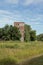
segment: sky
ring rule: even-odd
[[[2,27],[6,25],[6,24],[13,25],[15,21],[16,22],[24,22],[29,25],[31,25],[32,29],[37,31],[37,34],[39,34],[43,33],[43,0],[0,0],[0,27]]]

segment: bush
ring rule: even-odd
[[[37,40],[39,41],[43,41],[43,34],[41,34],[37,36]]]
[[[36,39],[36,32],[37,31],[34,30],[30,31],[30,39],[31,41],[35,41]]]

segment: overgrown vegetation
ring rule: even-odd
[[[15,41],[16,40],[20,41],[21,35],[21,34],[18,28],[14,26],[10,25],[11,26],[8,25],[6,25],[2,28],[0,28],[0,40],[5,40],[6,41],[11,40]],[[41,34],[36,36],[36,30],[32,30],[31,26],[26,24],[25,24],[24,28],[25,26],[24,35],[24,41],[26,41],[26,42],[38,40],[39,41],[43,41],[43,34]]]
[[[5,41],[10,40],[20,40],[21,35],[19,29],[17,27],[10,25],[11,26],[8,25],[4,26],[6,27],[0,28],[0,40],[7,40]]]
[[[25,32],[24,37],[25,35],[24,40],[27,41],[25,42],[30,41],[30,33],[31,29],[30,25],[26,25],[25,23]]]
[[[5,58],[0,60],[0,65],[17,65],[17,62],[13,59],[12,58],[12,57],[8,58]]]
[[[42,56],[39,58],[35,58],[28,61],[27,60],[25,64],[25,61],[24,64],[20,63],[23,61],[31,58],[38,55],[43,54],[43,41],[42,43],[43,39],[43,34],[37,35],[37,38],[36,36],[36,32],[37,31],[33,30],[32,29],[29,25],[25,25],[25,31],[24,36],[25,34],[24,40],[27,42],[20,42],[21,35],[19,29],[14,26],[14,28],[11,24],[10,26],[8,25],[4,26],[6,27],[0,28],[0,41],[1,39],[0,44],[0,65],[39,65],[43,65],[43,56]],[[13,41],[12,42],[12,40],[13,40]],[[37,40],[39,41],[36,41]],[[14,43],[14,41],[15,41],[15,42]]]
[[[39,42],[37,41],[37,42],[27,42],[27,43],[25,42],[16,41],[14,42],[14,41],[0,41],[0,65],[15,65],[22,62],[23,61],[31,58],[38,55],[43,54],[43,42]],[[36,60],[37,64],[39,63]],[[41,63],[41,61],[40,62]],[[39,60],[38,61],[39,61]],[[33,63],[34,63],[34,62]],[[33,64],[34,65],[34,64]]]
[[[39,34],[37,37],[38,42],[39,41],[43,41],[43,34]]]
[[[25,32],[24,37],[25,35],[24,39],[26,42],[31,41],[37,41],[35,40],[39,41],[43,41],[43,34],[36,35],[36,30],[32,30],[31,26],[26,24],[25,25]]]
[[[29,59],[19,64],[20,65],[43,65],[43,54],[42,56],[31,58],[29,61]]]
[[[25,24],[25,35],[24,39],[26,42],[31,41],[35,41],[36,39],[36,31],[34,30],[32,30],[31,26],[26,24]]]

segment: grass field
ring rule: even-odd
[[[16,42],[12,41],[0,41],[0,65],[16,65],[17,62],[18,64],[21,63],[20,65],[39,65],[43,65],[43,47],[43,42],[37,42],[39,41],[31,42],[24,42],[14,41]],[[27,61],[29,62],[27,62],[22,64],[21,62],[24,61],[28,60],[26,59],[32,59]],[[38,55],[42,55],[42,56],[38,57],[36,56]],[[35,57],[37,58],[34,58]],[[27,63],[28,64],[26,64],[26,63]]]

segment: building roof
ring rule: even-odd
[[[19,24],[21,23],[25,23],[23,22],[13,22]]]

